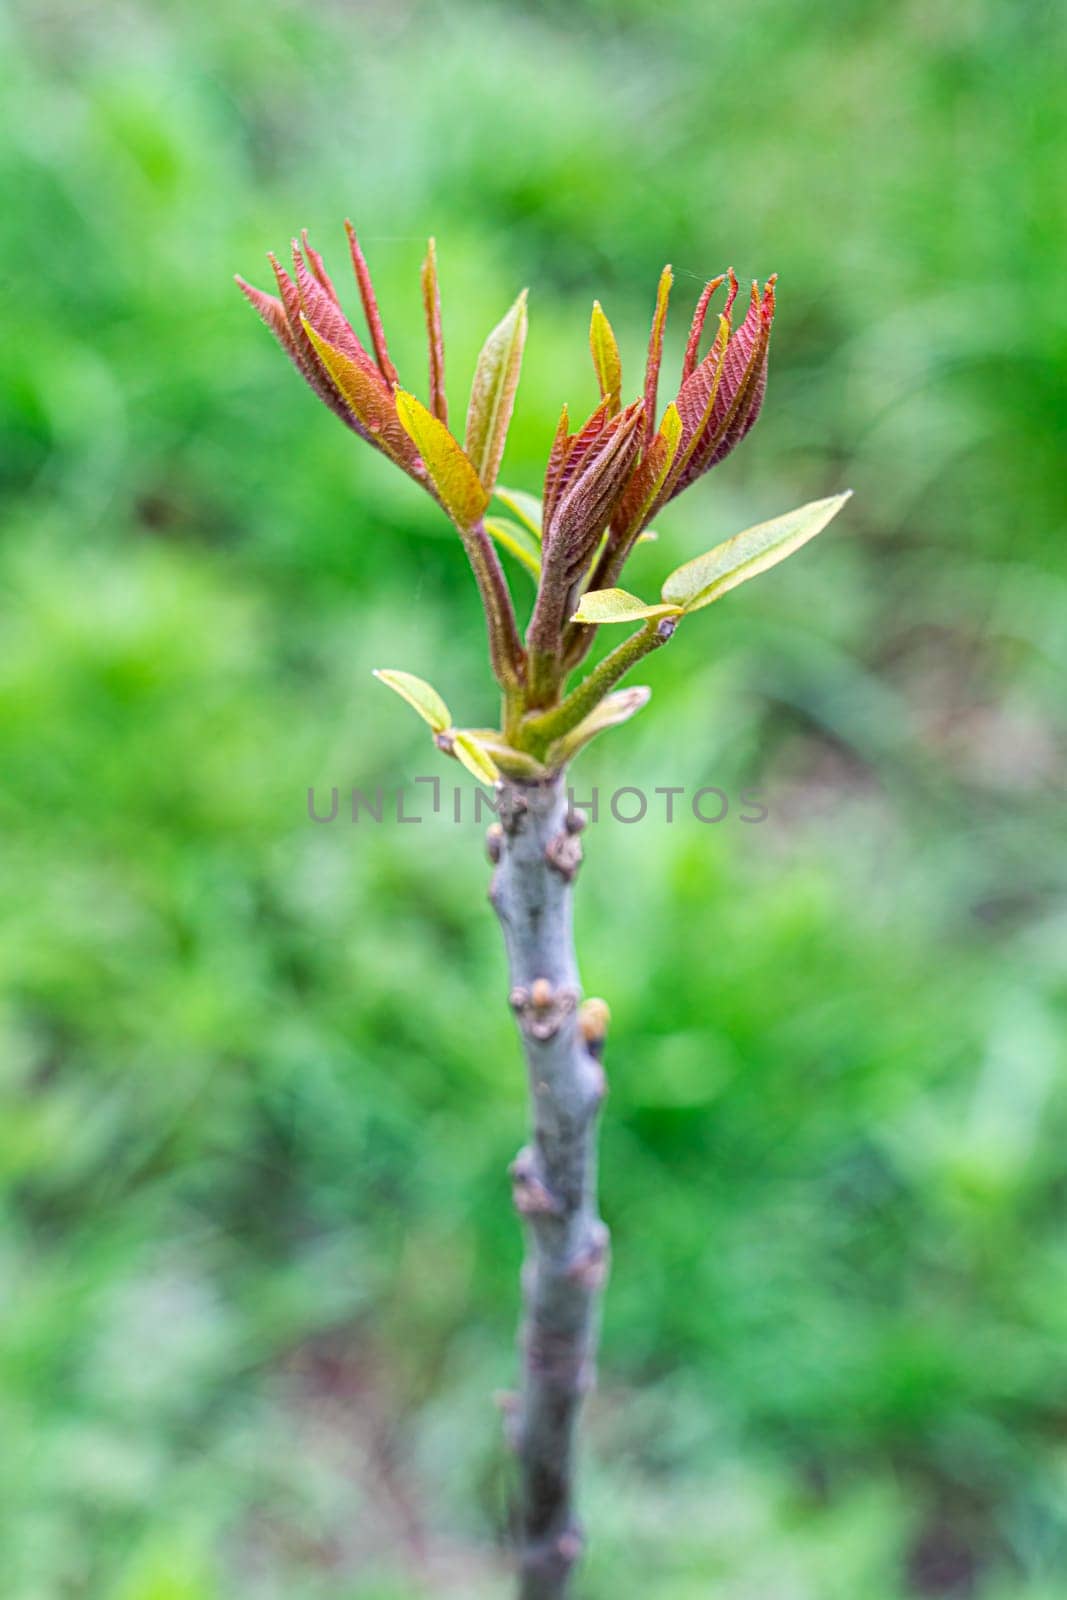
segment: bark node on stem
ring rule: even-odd
[[[506,782],[501,793],[500,830],[493,829],[491,853],[496,862],[490,895],[503,929],[510,970],[512,1007],[520,1027],[531,1093],[531,1138],[511,1168],[515,1203],[526,1224],[527,1253],[523,1273],[523,1312],[520,1334],[522,1369],[520,1401],[512,1430],[519,1463],[518,1543],[520,1600],[556,1600],[565,1594],[583,1542],[574,1502],[576,1428],[582,1400],[594,1383],[599,1298],[608,1263],[608,1233],[596,1210],[596,1121],[605,1086],[596,1043],[587,1043],[579,1014],[580,988],[572,934],[573,883],[580,855],[577,838],[580,822],[568,808],[563,774],[541,783]]]

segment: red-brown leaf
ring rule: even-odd
[[[770,278],[761,297],[757,284],[753,283],[749,311],[727,344],[709,415],[696,440],[684,447],[686,463],[671,488],[673,497],[731,453],[751,429],[759,413],[765,391],[768,348],[775,307],[774,277]],[[714,350],[685,383],[679,395],[679,410],[688,429],[692,424],[700,383],[713,381]]]
[[[610,401],[602,401],[579,431],[567,439],[565,453],[560,463],[550,504],[547,491],[543,511],[543,526],[547,530],[556,506],[569,485],[582,470],[586,459],[612,420]]]
[[[379,382],[385,384],[372,359],[338,305],[325,291],[307,267],[300,249],[294,242],[293,247],[294,270],[302,313],[320,335],[334,348],[340,350],[353,361],[376,374]]]
[[[235,275],[235,281],[243,294],[275,336],[287,354],[302,373],[303,369],[282,301],[277,297],[255,288],[239,275]]]
[[[377,365],[387,384],[391,387],[398,382],[398,375],[389,355],[383,326],[369,269],[351,221],[346,219],[345,225],[354,269]]]
[[[545,563],[557,563],[571,576],[584,569],[629,480],[640,445],[643,404],[639,399],[614,418],[604,418],[601,426],[593,432],[588,423],[575,440],[566,461],[553,512],[545,525],[544,545]]]
[[[272,252],[268,256],[279,290],[280,298],[294,348],[294,358],[306,381],[319,398],[343,421],[355,431],[366,437],[365,431],[355,418],[324,368],[302,326],[300,300],[296,283],[282,267]]]
[[[302,247],[311,271],[321,286],[334,302],[339,305],[339,299],[334,286],[325,267],[322,255],[310,245],[308,231],[305,227],[301,234]]]
[[[721,275],[706,283],[697,304],[692,321],[682,368],[682,379],[683,383],[695,370],[700,342],[711,297],[725,280],[725,275]]]
[[[562,409],[546,467],[542,505],[542,528],[546,527],[558,496],[560,478],[563,470],[570,444],[568,407],[565,402]]]

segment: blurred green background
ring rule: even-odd
[[[781,273],[768,405],[744,448],[666,514],[628,577],[645,594],[670,567],[750,522],[850,484],[856,499],[816,545],[694,622],[646,666],[652,706],[582,759],[576,785],[758,785],[772,812],[763,827],[600,823],[588,831],[579,923],[586,988],[613,1003],[602,1195],[616,1250],[585,1467],[591,1546],[577,1595],[675,1600],[1051,1600],[1067,1591],[1067,1309],[1065,1001],[1063,418],[1067,415],[1061,10],[1034,0],[471,3],[11,0],[0,13],[3,292],[0,607],[0,1566],[4,1600],[411,1600],[504,1595],[508,1468],[488,1394],[511,1383],[519,1241],[503,1175],[524,1131],[524,1092],[478,826],[311,825],[307,787],[395,786],[416,772],[456,778],[369,669],[397,665],[429,677],[470,725],[494,715],[477,602],[457,542],[427,500],[316,405],[232,288],[234,270],[266,284],[264,254],[305,223],[345,284],[343,216],[361,227],[402,377],[425,394],[417,271],[428,232],[439,239],[451,402],[460,415],[480,339],[525,282],[532,329],[504,480],[535,490],[560,401],[592,407],[586,328],[594,294],[615,322],[635,390],[657,274],[666,258],[678,274],[670,363],[705,275]]]

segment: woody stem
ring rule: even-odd
[[[579,982],[572,937],[572,883],[581,856],[576,821],[568,809],[563,775],[541,783],[506,782],[501,793],[500,826],[491,830],[491,854],[497,862],[490,893],[505,937],[511,982],[511,1003],[520,1027],[531,1097],[531,1137],[511,1168],[515,1204],[526,1225],[527,1252],[522,1278],[524,1307],[520,1331],[522,1377],[513,1438],[520,1466],[517,1520],[519,1600],[558,1600],[565,1595],[583,1544],[574,1504],[576,1431],[582,1399],[593,1385],[598,1306],[607,1264],[608,1235],[596,1207],[596,1119],[604,1091],[598,1037],[588,1043],[578,1011]]]

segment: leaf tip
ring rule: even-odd
[[[421,404],[415,395],[404,389],[398,382],[393,385],[393,394],[399,418],[406,431],[411,435],[412,429],[409,423],[414,423],[418,415],[418,409]]]

